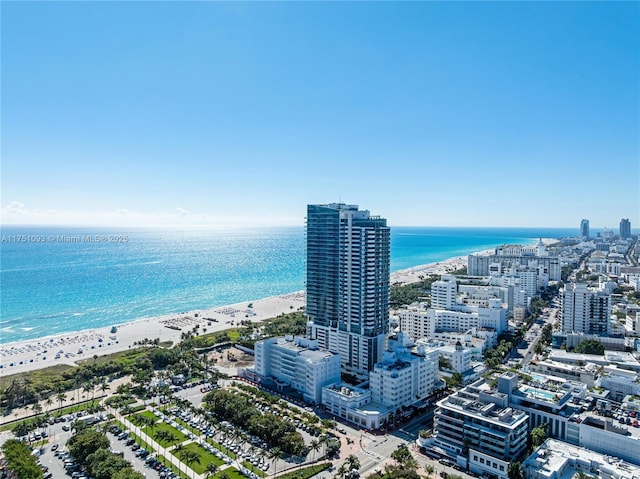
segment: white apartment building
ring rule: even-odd
[[[640,429],[631,425],[624,425],[610,418],[588,411],[583,413],[577,414],[570,418],[567,441],[575,445],[617,458],[621,460],[630,462],[636,465],[640,465]],[[622,476],[626,478],[633,476]]]
[[[514,408],[526,412],[529,418],[529,428],[531,429],[546,423],[548,436],[564,440],[568,437],[570,417],[580,408],[573,402],[574,398],[584,398],[587,394],[587,388],[585,384],[565,380],[561,378],[553,378],[549,376],[544,376],[527,384],[521,384],[517,373],[507,372],[499,376],[497,392],[508,396],[509,405]]]
[[[475,254],[468,256],[468,274],[472,276],[489,276],[501,268],[503,271],[511,267],[525,267],[530,266],[542,267],[549,280],[558,282],[561,278],[561,268],[558,256],[550,256],[543,244],[540,243],[533,247],[525,247],[518,245],[505,245],[498,247],[493,255],[485,255]]]
[[[429,314],[423,303],[409,306],[397,311],[400,329],[414,341],[424,338],[430,338],[434,335],[436,328],[435,322],[433,316]]]
[[[494,330],[498,333],[505,331],[508,327],[507,316],[507,309],[501,307],[500,299],[489,300],[489,307],[483,308],[460,308],[456,310],[442,310],[429,308],[427,312],[427,317],[435,326],[435,331],[450,331],[463,332],[473,329],[490,329]]]
[[[458,373],[463,374],[471,369],[471,362],[472,354],[471,350],[464,348],[460,342],[459,342],[452,346],[450,345],[438,348],[439,355],[447,361],[451,366],[451,370]]]
[[[438,353],[434,351],[417,354],[411,352],[409,348],[413,345],[409,337],[400,332],[394,337],[388,339],[388,348],[383,354],[383,360],[375,365],[369,376],[369,390],[354,388],[338,382],[322,389],[322,403],[328,412],[348,420],[368,429],[378,428],[394,414],[405,408],[413,405],[432,395],[435,390],[443,388],[446,384],[439,378],[438,367]]]
[[[464,311],[445,310],[439,309],[429,308],[427,312],[429,319],[436,327],[436,331],[451,331],[460,332],[467,331],[470,329],[479,327],[478,312]]]
[[[631,335],[636,336],[640,335],[640,312],[633,312],[627,314],[625,322],[625,328],[628,334]]]
[[[286,336],[258,341],[255,345],[255,361],[254,372],[260,378],[273,378],[279,386],[289,386],[303,394],[305,400],[319,404],[322,399],[322,387],[340,381],[340,355],[318,349],[317,341],[301,337]]]
[[[480,330],[472,329],[465,332],[439,332],[435,333],[432,340],[423,339],[416,342],[416,346],[424,345],[431,348],[431,343],[440,343],[455,346],[459,341],[464,348],[470,351],[471,357],[471,361],[484,361],[484,352],[497,344],[497,333],[492,330]]]
[[[456,305],[457,285],[456,279],[454,275],[444,274],[439,281],[432,283],[431,292],[431,307],[437,309],[452,309]]]
[[[609,322],[611,314],[611,309],[610,296],[603,292],[589,288],[587,284],[581,283],[566,284],[562,294],[562,332],[564,333],[607,334],[609,331]]]
[[[385,351],[383,361],[375,365],[374,369],[370,374],[370,388],[373,402],[380,403],[394,411],[410,406],[430,396],[440,384],[438,369],[438,353],[434,351],[429,352],[422,356],[414,355],[403,350],[401,351]]]
[[[474,347],[480,347],[482,351],[496,343],[497,335],[508,328],[507,315],[507,310],[499,305],[499,300],[496,299],[492,306],[487,308],[479,308],[475,311],[461,311],[429,309],[425,309],[413,306],[397,311],[400,329],[415,342],[422,339],[433,340],[445,340],[455,344],[459,339],[465,346],[467,342],[462,339],[467,336],[481,339],[485,344],[475,343]]]

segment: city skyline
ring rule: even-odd
[[[303,225],[304,205],[331,201],[364,204],[372,211],[383,211],[391,226],[517,226],[578,228],[580,218],[588,218],[593,231],[605,227],[617,233],[620,218],[629,218],[634,232],[640,224],[639,178],[640,18],[638,2],[594,3],[342,3],[6,2],[2,9],[2,224],[70,224],[124,226],[167,225]]]

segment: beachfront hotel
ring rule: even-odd
[[[307,247],[306,312],[308,319],[308,336],[318,341],[320,347],[341,355],[341,372],[367,380],[369,373],[382,358],[385,339],[389,329],[390,249],[390,231],[384,218],[370,215],[369,211],[359,210],[357,205],[335,203],[323,205],[308,205],[306,224]]]

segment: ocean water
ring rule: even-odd
[[[125,229],[50,227],[2,227],[0,251],[0,344],[55,334],[118,324],[137,319],[243,302],[301,290],[305,287],[305,236],[303,227],[290,227],[247,229]],[[506,243],[530,244],[540,237],[558,237],[575,235],[578,229],[468,228],[391,227],[391,270],[395,271],[471,253]]]

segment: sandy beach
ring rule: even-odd
[[[116,325],[113,333],[111,327],[100,328],[42,338],[9,343],[0,346],[0,377],[61,364],[75,365],[77,361],[129,349],[143,339],[179,342],[183,332],[192,331],[197,324],[201,334],[225,330],[240,324],[244,320],[259,322],[286,312],[296,311],[306,303],[303,291],[273,297],[203,310],[143,319]]]
[[[209,309],[142,319],[117,325],[115,331],[108,327],[61,334],[54,336],[16,342],[0,345],[0,377],[61,364],[76,365],[77,361],[129,349],[143,339],[179,342],[183,332],[192,331],[197,324],[201,334],[225,330],[238,325],[244,320],[258,322],[289,312],[296,311],[305,305],[305,296],[303,291]],[[467,266],[467,256],[459,256],[436,263],[418,266],[391,273],[391,284],[405,284],[419,281],[421,276],[432,274],[445,274]],[[480,253],[492,252],[492,249]]]

